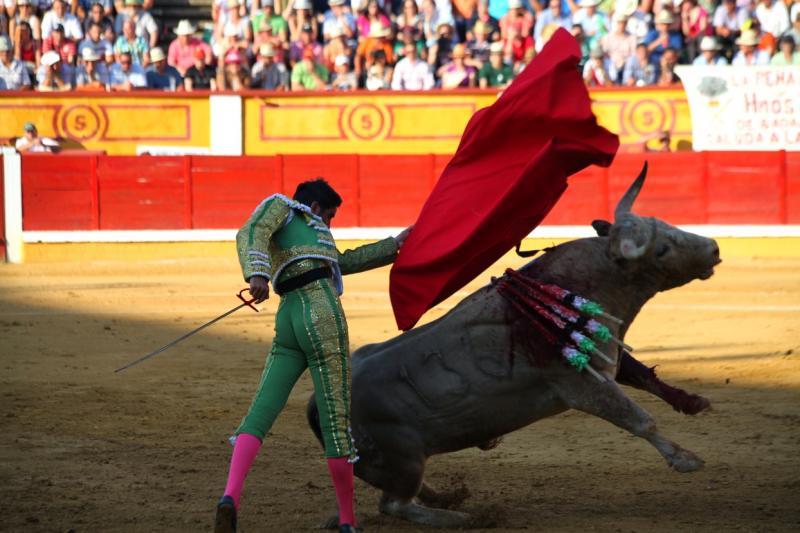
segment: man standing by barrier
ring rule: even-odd
[[[244,277],[250,284],[250,292],[258,304],[269,297],[269,280],[281,298],[275,320],[275,336],[258,389],[247,413],[237,430],[228,479],[224,494],[217,507],[215,532],[236,531],[236,512],[245,478],[260,448],[262,441],[285,404],[292,388],[306,368],[310,370],[319,409],[325,452],[339,507],[340,532],[355,532],[353,496],[353,463],[358,459],[349,432],[350,408],[350,371],[348,330],[339,298],[342,292],[342,275],[373,269],[393,262],[409,231],[341,254],[337,249],[329,228],[342,199],[326,181],[318,179],[299,184],[293,199],[277,194],[269,197],[260,204],[237,234],[237,248]]]

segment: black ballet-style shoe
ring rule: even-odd
[[[237,528],[237,520],[235,502],[231,496],[223,496],[219,502],[216,509],[215,524],[214,533],[235,533]]]
[[[339,533],[363,533],[363,529],[355,527],[349,524],[342,524],[339,528]]]

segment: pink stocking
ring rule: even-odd
[[[239,507],[239,501],[244,482],[248,472],[261,446],[261,441],[255,436],[241,432],[236,438],[231,460],[229,473],[224,495],[232,497],[237,508]]]
[[[353,464],[348,461],[348,457],[340,457],[336,458],[328,458],[327,462],[329,470],[334,486],[339,509],[339,521],[340,525],[349,524],[355,527],[356,525],[354,513],[354,489]]]

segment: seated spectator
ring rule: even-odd
[[[606,67],[606,59],[605,54],[602,48],[598,46],[590,50],[589,59],[584,65],[583,72],[583,79],[587,86],[592,87],[600,87],[609,85],[612,83]]]
[[[238,48],[247,49],[253,41],[253,32],[249,17],[240,14],[244,8],[245,0],[231,0],[232,4],[240,6],[237,8],[232,7],[229,11],[228,20],[222,25],[218,26],[218,32],[215,38],[215,42],[220,42],[224,39],[235,35]]]
[[[743,33],[747,30],[754,30],[759,40],[757,47],[758,49],[763,51],[770,57],[777,51],[777,40],[771,33],[762,31],[758,19],[750,18],[741,29]]]
[[[739,46],[739,50],[733,58],[731,64],[735,66],[766,65],[770,63],[770,57],[768,53],[757,48],[760,38],[757,31],[752,29],[744,31],[736,41],[735,44]]]
[[[23,21],[16,25],[15,31],[14,48],[14,57],[23,62],[31,73],[35,72],[38,67],[41,57],[41,51],[37,43],[33,38],[30,25],[27,22]]]
[[[278,40],[283,43],[289,43],[289,38],[288,25],[285,18],[275,13],[275,0],[261,0],[261,10],[254,13],[251,17],[251,22],[253,26],[253,31],[265,31],[260,29],[265,21],[271,28],[271,34],[273,38]],[[277,43],[271,41],[276,48],[276,61],[282,61],[282,51],[278,50]]]
[[[660,69],[659,77],[657,85],[662,86],[669,86],[678,83],[679,80],[674,71],[674,69],[678,62],[678,52],[669,46],[664,52],[660,60],[659,71]]]
[[[254,36],[254,42],[251,48],[253,56],[257,56],[260,50],[262,45],[267,44],[271,45],[275,53],[274,61],[285,64],[285,57],[284,42],[280,37],[275,34],[273,26],[267,20],[262,18],[258,30]]]
[[[397,33],[399,34],[403,32],[408,28],[412,29],[414,34],[423,34],[423,20],[419,13],[419,9],[415,0],[404,0],[402,7],[402,11],[398,16],[396,21]]]
[[[78,47],[78,55],[82,57],[83,50],[90,48],[100,57],[109,63],[113,61],[113,49],[112,44],[105,39],[102,34],[102,28],[100,23],[94,22],[90,26],[85,39],[81,41]]]
[[[506,41],[509,37],[509,30],[513,27],[518,34],[528,36],[532,35],[534,23],[534,18],[524,5],[522,0],[508,0],[508,12],[501,18],[499,22],[501,38]]]
[[[369,68],[374,62],[374,52],[379,50],[383,52],[388,63],[393,62],[393,48],[389,40],[390,32],[381,23],[376,23],[371,27],[367,37],[360,41],[355,54],[354,64],[354,69],[356,76],[360,78]]]
[[[324,15],[323,30],[323,36],[326,42],[338,37],[342,37],[349,46],[354,47],[357,45],[357,36],[356,19],[345,7],[346,0],[328,0],[330,8]]]
[[[637,39],[637,43],[642,41],[650,31],[652,24],[653,17],[650,11],[642,5],[642,1],[637,2],[634,0],[631,5],[636,7],[630,12],[618,8],[619,12],[629,17],[628,20],[626,30]]]
[[[650,59],[647,44],[641,43],[636,46],[636,52],[626,63],[623,75],[623,84],[627,86],[632,86],[641,87],[655,84],[659,78],[659,73],[657,65],[654,65]]]
[[[145,72],[141,65],[133,62],[130,52],[123,51],[119,55],[117,61],[111,65],[109,72],[109,85],[111,90],[116,91],[130,91],[136,89],[145,88],[147,85]]]
[[[797,0],[794,5],[794,7],[798,7],[797,12],[793,19],[793,25],[791,29],[787,31],[787,35],[790,35],[794,40],[797,45],[800,46],[800,0]]]
[[[168,49],[167,59],[167,63],[178,70],[183,76],[194,63],[196,50],[200,50],[203,53],[206,64],[211,64],[212,58],[212,53],[209,45],[200,39],[194,36],[196,29],[187,19],[179,21],[178,25],[175,29],[176,39],[171,42]]]
[[[700,55],[697,56],[691,64],[695,66],[707,66],[711,65],[720,66],[724,66],[728,65],[728,61],[720,52],[721,48],[715,37],[707,35],[700,41]]]
[[[338,55],[334,61],[334,72],[331,83],[331,89],[339,91],[350,91],[358,89],[358,80],[354,72],[351,71],[349,67],[349,57],[345,55]]]
[[[450,62],[439,68],[437,74],[441,82],[441,89],[471,88],[477,86],[477,72],[475,68],[465,63],[466,51],[466,47],[462,44],[456,44],[453,49]]]
[[[549,0],[548,9],[540,12],[536,19],[533,36],[536,44],[536,49],[541,50],[539,42],[542,38],[542,31],[546,26],[553,25],[569,30],[572,25],[572,18],[570,13],[564,11],[562,5],[561,0]]]
[[[108,0],[109,11],[106,11],[104,4],[98,1],[93,0],[88,10],[88,15],[83,21],[82,27],[85,34],[88,33],[90,25],[94,23],[100,24],[101,28],[101,33],[104,38],[108,39],[108,36],[114,33],[114,25],[113,21],[110,17],[111,13],[110,8],[112,4]]]
[[[37,90],[44,92],[58,92],[71,90],[73,85],[72,70],[70,66],[63,63],[59,54],[53,50],[42,55],[41,64],[37,72]]]
[[[509,32],[509,39],[504,42],[504,56],[513,66],[516,70],[521,66],[527,52],[534,50],[534,45],[532,37],[520,34],[517,29],[512,27]]]
[[[304,31],[306,27],[310,27],[311,36],[311,40],[316,42],[318,37],[318,22],[314,14],[311,0],[291,0],[283,14],[284,17],[287,21],[290,41],[297,41],[301,38],[300,34]]]
[[[393,73],[393,68],[389,65],[385,50],[373,50],[371,54],[371,62],[368,68],[365,83],[365,88],[369,90],[378,90],[389,89],[391,85],[391,81]]]
[[[117,35],[123,32],[122,27],[126,20],[132,20],[134,24],[135,35],[143,37],[147,43],[149,48],[156,47],[158,39],[158,25],[150,12],[144,9],[144,5],[143,0],[124,0],[125,9],[119,12],[116,17],[114,30]]]
[[[469,20],[467,24],[467,28],[474,28],[476,23],[479,21],[486,25],[490,29],[488,40],[493,41],[500,39],[500,29],[498,20],[491,16],[489,12],[489,0],[478,0],[474,14]],[[467,40],[473,38],[468,31]]]
[[[222,63],[221,68],[218,68],[217,81],[217,86],[219,90],[225,90],[240,91],[249,86],[249,72],[247,68],[247,60],[243,51],[235,47],[231,47],[225,53],[222,59]]]
[[[711,28],[709,24],[709,14],[703,7],[698,4],[698,0],[684,0],[681,4],[681,31],[684,37],[686,47],[687,57],[690,62],[694,60],[699,54],[699,45],[703,37],[708,36],[711,32]]]
[[[424,60],[427,58],[427,50],[425,47],[424,41],[420,39],[421,33],[411,27],[406,27],[402,32],[398,34],[398,38],[393,47],[393,54],[396,61],[399,61],[400,58],[404,57],[406,48],[409,44],[416,47],[417,53],[417,58]]]
[[[404,57],[395,66],[392,78],[391,88],[395,90],[426,90],[431,89],[434,85],[434,79],[429,65],[419,57],[418,49],[416,43],[406,43],[404,50]]]
[[[292,70],[291,77],[291,87],[292,91],[316,90],[325,90],[330,72],[321,64],[316,62],[313,48],[307,47],[303,52],[302,59],[296,63]]]
[[[591,50],[609,30],[609,25],[607,16],[596,9],[602,0],[581,0],[578,2],[579,10],[573,14],[572,23],[581,25],[587,47]]]
[[[32,5],[32,0],[16,0],[17,10],[13,17],[9,26],[5,31],[13,30],[13,28],[17,27],[20,23],[25,22],[30,26],[33,40],[40,42],[42,40],[41,29],[41,22],[36,13],[36,5]]]
[[[114,3],[110,0],[70,0],[70,11],[74,14],[81,20],[91,20],[92,9],[95,4],[99,4],[101,8],[103,16],[109,17],[113,17]],[[84,31],[88,30],[88,26],[84,26]],[[43,0],[39,0],[40,6]]]
[[[499,42],[491,43],[489,61],[483,64],[478,75],[480,88],[505,88],[514,80],[514,73],[512,67],[503,61],[503,45]]]
[[[716,9],[712,21],[712,25],[719,42],[723,49],[728,53],[732,52],[735,41],[741,33],[741,27],[744,25],[748,18],[747,10],[743,7],[737,7],[737,0],[722,0],[722,2]]]
[[[438,25],[436,32],[438,36],[433,45],[428,47],[428,62],[432,67],[434,71],[438,71],[438,69],[449,61],[454,45],[453,25],[448,22],[443,22]]]
[[[479,68],[489,61],[490,51],[492,43],[489,40],[491,30],[488,25],[483,22],[478,21],[470,33],[474,37],[467,42],[467,49],[475,67]]]
[[[251,88],[281,91],[288,90],[289,86],[288,81],[288,73],[284,64],[275,61],[276,53],[275,48],[270,44],[263,44],[259,51],[258,60],[252,68],[251,79]]]
[[[22,62],[13,58],[13,49],[12,44],[8,36],[4,35],[0,35],[0,90],[14,90],[27,89],[31,88],[31,78],[28,70]]]
[[[778,45],[778,50],[775,55],[771,58],[770,64],[776,66],[800,65],[800,51],[796,50],[796,46],[794,38],[789,33],[779,39]]]
[[[584,62],[588,60],[590,50],[587,43],[584,32],[583,27],[579,24],[573,24],[570,32],[578,43],[580,48],[581,54],[581,62]],[[549,41],[550,36],[546,37]]]
[[[109,84],[108,73],[105,63],[99,55],[91,47],[83,48],[81,55],[82,63],[76,68],[75,84],[77,90],[106,90]]]
[[[217,89],[216,76],[215,70],[206,63],[206,54],[201,48],[196,48],[193,57],[193,65],[187,69],[183,79],[184,83],[184,88],[187,91],[200,90],[210,90],[214,91]]]
[[[435,6],[434,0],[422,0],[420,12],[420,16],[423,29],[423,34],[425,41],[425,46],[429,48],[435,45],[439,37],[439,28],[441,24],[449,24],[449,21],[438,21],[438,13]]]
[[[39,136],[36,126],[31,122],[25,122],[23,129],[23,136],[17,139],[15,145],[15,149],[20,153],[38,153],[57,152],[60,148],[59,143],[53,139]]]
[[[452,0],[451,12],[453,16],[455,24],[455,29],[459,42],[466,42],[472,37],[467,35],[469,31],[474,28],[474,24],[469,25],[469,20],[472,18],[476,11],[477,0]]]
[[[615,84],[621,84],[625,65],[628,59],[635,54],[636,44],[636,38],[627,32],[627,18],[621,13],[615,13],[612,19],[612,30],[600,40],[600,45],[607,57],[607,70],[611,81]]]
[[[167,64],[167,58],[160,46],[150,49],[150,65],[145,72],[145,77],[148,88],[153,89],[169,91],[174,91],[183,90],[183,80],[179,71],[172,66]]]
[[[776,40],[790,29],[791,25],[789,17],[789,12],[783,0],[759,0],[754,12],[755,17],[758,21],[762,31],[771,34]]]
[[[122,26],[122,33],[117,39],[113,48],[116,62],[119,62],[121,54],[125,53],[129,54],[134,64],[144,66],[148,65],[148,54],[150,47],[148,43],[144,37],[135,33],[135,22],[131,19],[127,19]]]
[[[54,28],[58,25],[62,25],[64,29],[66,37],[76,42],[78,42],[83,39],[83,33],[80,22],[75,16],[67,12],[67,8],[65,0],[53,0],[52,9],[46,12],[43,16],[41,24],[42,39],[49,37]]]
[[[364,11],[356,20],[359,37],[359,41],[361,41],[372,33],[378,32],[385,33],[387,37],[391,32],[391,22],[381,8],[377,0],[369,0]]]
[[[339,55],[344,55],[349,58],[351,57],[351,50],[345,41],[345,37],[341,30],[338,26],[334,26],[328,35],[329,39],[323,50],[323,62],[329,70],[334,68],[336,59]]]
[[[307,24],[300,33],[300,39],[296,41],[292,41],[289,47],[289,64],[293,66],[302,60],[305,50],[310,48],[314,55],[314,59],[317,64],[323,62],[323,48],[321,44],[313,39],[313,29],[311,25]]]
[[[58,24],[52,31],[50,36],[42,41],[42,45],[41,52],[45,53],[52,50],[58,52],[61,57],[62,62],[66,64],[74,64],[77,53],[77,44],[64,36],[64,27]]]
[[[674,23],[674,17],[670,11],[664,9],[657,14],[655,21],[655,28],[648,35],[643,42],[647,44],[651,62],[655,64],[659,64],[662,55],[667,48],[673,48],[679,51],[682,47],[682,37],[679,32],[670,30],[670,26]]]

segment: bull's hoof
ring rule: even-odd
[[[468,514],[454,511],[430,508],[413,502],[404,502],[384,496],[382,497],[379,505],[379,509],[381,513],[423,525],[442,528],[461,528],[468,527],[471,522],[471,518]]]
[[[702,396],[694,394],[687,394],[681,401],[673,405],[675,410],[684,414],[690,415],[694,415],[711,408],[711,402],[706,398]]]
[[[685,473],[696,471],[702,469],[704,465],[704,461],[689,450],[679,449],[676,453],[668,459],[669,466],[678,472]]]

